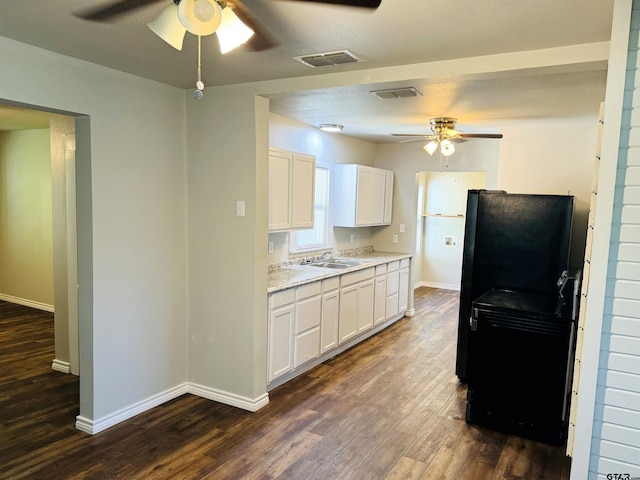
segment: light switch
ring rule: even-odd
[[[237,201],[237,208],[236,215],[240,217],[246,216],[245,215],[245,202],[243,201]]]
[[[399,228],[400,233],[404,233],[405,231],[405,224],[401,224],[400,223]]]

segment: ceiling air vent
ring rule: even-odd
[[[385,100],[387,99],[404,98],[420,96],[423,95],[413,87],[408,87],[406,88],[402,88],[385,90],[371,91],[370,93],[376,96],[377,98]]]
[[[328,52],[292,57],[296,60],[304,64],[313,68],[348,64],[365,62],[363,60],[357,57],[351,52],[347,50],[340,51]]]

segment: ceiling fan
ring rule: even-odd
[[[266,50],[277,45],[276,40],[239,0],[112,0],[109,4],[92,9],[79,12],[74,15],[88,21],[108,22],[116,19],[120,16],[155,3],[167,3],[165,9],[155,18],[146,24],[159,37],[177,50],[182,50],[184,35],[188,32],[198,37],[198,78],[193,97],[200,100],[203,96],[204,84],[201,79],[201,37],[216,34],[223,54],[245,43],[254,51]],[[293,1],[302,1],[372,9],[378,8],[382,0],[289,0]]]
[[[455,152],[455,147],[451,141],[452,140],[475,138],[483,138],[498,139],[503,138],[503,134],[479,133],[463,133],[455,129],[457,119],[449,117],[439,117],[430,119],[430,126],[433,134],[392,134],[392,136],[417,137],[422,137],[430,141],[423,147],[431,156],[440,145],[441,154],[448,157]]]

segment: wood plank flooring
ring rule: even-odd
[[[73,428],[78,409],[78,378],[50,370],[53,353],[53,315],[0,301],[0,479],[229,479],[358,480],[425,479],[568,479],[570,463],[562,447],[548,445],[466,424],[464,415],[466,389],[454,374],[458,292],[421,288],[415,291],[417,315],[400,321],[374,337],[271,392],[269,405],[254,414],[187,394],[92,437]]]

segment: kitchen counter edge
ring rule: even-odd
[[[413,254],[388,252],[373,252],[348,258],[364,262],[359,265],[339,270],[302,264],[289,266],[269,272],[267,286],[267,293],[269,294],[321,280],[342,275],[346,273],[362,270],[380,265],[413,257]]]

